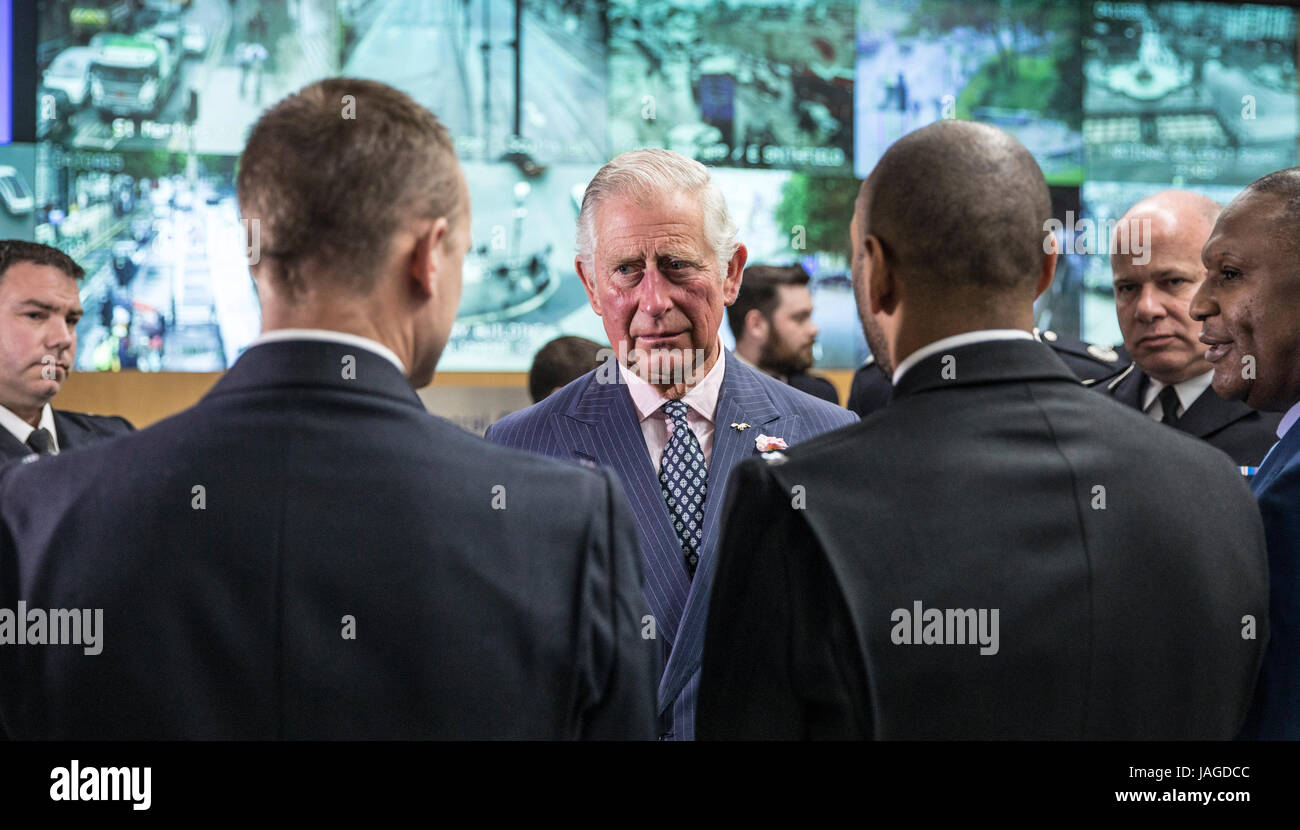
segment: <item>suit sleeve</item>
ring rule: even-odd
[[[864,733],[854,712],[851,674],[845,668],[853,653],[849,622],[815,536],[799,511],[792,507],[791,496],[764,465],[756,461],[740,464],[730,484],[704,646],[696,727],[699,739],[792,739],[861,737]]]
[[[1276,481],[1259,493],[1259,506],[1266,533],[1269,574],[1269,632],[1261,671],[1257,680],[1253,701],[1240,734],[1241,739],[1270,740],[1300,740],[1300,465],[1293,465],[1279,474]]]
[[[658,641],[641,636],[649,612],[643,594],[640,555],[635,527],[623,491],[610,471],[601,469],[602,493],[589,534],[587,589],[590,676],[597,678],[595,698],[581,715],[581,738],[603,740],[652,740],[658,735],[657,684],[662,671]]]

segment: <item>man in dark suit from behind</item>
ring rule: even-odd
[[[1204,357],[1213,365],[1213,391],[1223,398],[1268,413],[1283,413],[1276,434],[1279,440],[1267,454],[1251,483],[1263,521],[1268,544],[1271,635],[1253,704],[1240,736],[1247,739],[1300,740],[1300,431],[1295,425],[1300,419],[1300,246],[1300,167],[1271,173],[1250,184],[1223,210],[1201,252],[1206,275],[1190,305],[1191,317],[1203,324],[1200,341],[1209,347]]]
[[[270,108],[253,127],[238,170],[238,197],[244,221],[259,223],[260,249],[251,258],[263,316],[263,333],[197,406],[132,436],[0,472],[0,608],[102,608],[101,654],[65,645],[0,647],[0,725],[14,739],[652,738],[659,654],[639,635],[644,609],[634,527],[614,476],[496,447],[426,412],[413,388],[429,384],[449,334],[461,292],[461,264],[470,246],[470,198],[449,135],[437,118],[402,92],[373,81],[336,78],[314,83]],[[353,99],[357,118],[341,117],[339,101]]]
[[[71,257],[56,248],[23,240],[0,240],[0,426],[0,462],[37,454],[56,454],[134,429],[124,418],[98,416],[53,409],[51,402],[71,372],[76,356],[76,325],[83,315],[78,285],[85,272]]]
[[[1116,377],[1093,387],[1165,424],[1202,439],[1225,452],[1247,471],[1258,465],[1275,442],[1281,413],[1260,412],[1240,401],[1220,398],[1211,387],[1214,368],[1205,358],[1205,346],[1198,340],[1202,325],[1190,317],[1189,305],[1205,275],[1200,252],[1222,207],[1202,194],[1164,190],[1132,206],[1121,218],[1112,237],[1110,255],[1118,321],[1132,365]]]
[[[736,301],[727,308],[727,319],[736,343],[734,354],[744,362],[803,392],[839,405],[838,393],[828,380],[808,372],[814,361],[813,350],[819,330],[812,318],[813,305],[808,272],[798,263],[787,266],[751,265],[745,269]]]
[[[1049,286],[1056,263],[1047,186],[1033,157],[1014,138],[988,125],[943,120],[903,137],[888,150],[862,187],[852,227],[855,295],[873,353],[893,370],[896,399],[869,419],[737,468],[729,493],[702,668],[698,721],[700,737],[848,737],[892,739],[1025,739],[1230,738],[1245,715],[1262,656],[1268,600],[1262,529],[1245,483],[1223,453],[1084,388],[1052,349],[1032,337],[1033,300]]]

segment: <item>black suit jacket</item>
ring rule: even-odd
[[[133,425],[124,418],[117,416],[100,416],[66,411],[55,409],[53,413],[57,441],[61,452],[82,447],[96,441],[134,431]],[[0,429],[0,463],[30,455],[34,452],[6,429]]]
[[[902,378],[892,404],[857,425],[824,434],[784,453],[785,463],[750,461],[739,467],[731,483],[704,651],[697,726],[700,737],[869,737],[885,739],[1229,739],[1242,723],[1260,665],[1268,610],[1263,530],[1248,488],[1224,454],[1085,389],[1045,344],[1003,340],[953,349],[955,378],[944,378],[941,354],[921,361]],[[943,610],[946,638],[949,610],[999,610],[997,653],[982,655],[980,645],[904,643],[897,611],[912,610]],[[1255,617],[1255,639],[1242,639],[1244,615]]]
[[[614,475],[498,447],[427,413],[399,369],[370,351],[329,343],[296,341],[257,345],[192,409],[124,438],[0,470],[0,608],[103,608],[103,652],[89,657],[78,647],[0,647],[0,723],[12,738],[98,739],[535,738],[653,738],[659,649],[640,635],[644,606],[635,528]]]
[[[1172,426],[1205,441],[1226,453],[1240,466],[1258,466],[1277,439],[1276,431],[1283,414],[1257,411],[1239,401],[1227,401],[1219,397],[1210,386],[1204,391]],[[1135,363],[1128,370],[1105,383],[1094,386],[1118,401],[1140,411],[1150,379]]]

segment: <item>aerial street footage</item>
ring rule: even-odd
[[[1077,185],[1083,178],[1078,71],[1078,11],[1075,5],[1041,0],[950,2],[943,0],[867,1],[861,5],[858,40],[855,172],[864,178],[892,143],[908,132],[941,119],[967,119],[992,124],[1012,134],[1031,149],[1050,184]]]
[[[1090,179],[1188,183],[1234,182],[1245,184],[1267,172],[1296,164],[1297,129],[1296,18],[1294,10],[1283,7],[1186,3],[1153,4],[1099,2],[1091,4],[1092,15],[1084,42],[1084,133]]]
[[[708,164],[836,171],[851,169],[853,144],[853,26],[857,2],[800,0],[788,3],[748,2],[717,3],[698,0],[612,0],[609,5],[610,47],[610,131],[614,153],[642,146],[663,146]]]

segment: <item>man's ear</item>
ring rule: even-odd
[[[747,248],[742,244],[738,243],[734,252],[727,265],[727,272],[724,278],[723,286],[724,306],[730,306],[735,302],[741,285],[744,267],[747,261]]]
[[[1041,269],[1035,295],[1035,299],[1041,296],[1050,286],[1054,278],[1054,274],[1059,260],[1059,250],[1056,234],[1047,237],[1050,251],[1044,255],[1041,265]]]
[[[742,336],[754,338],[757,343],[765,343],[769,335],[769,324],[767,319],[757,308],[749,310],[744,317],[742,325]]]
[[[586,292],[592,309],[598,316],[602,316],[600,296],[595,283],[594,273],[591,262],[585,262],[580,255],[575,260],[575,268]]]
[[[883,243],[875,235],[868,235],[864,241],[864,255],[866,270],[864,275],[868,284],[869,311],[873,314],[886,313],[892,314],[897,306],[899,298],[896,276],[889,264],[885,254]]]
[[[416,236],[413,248],[408,258],[408,275],[413,293],[422,300],[430,298],[437,292],[437,282],[442,266],[442,242],[449,229],[449,223],[446,217],[440,217],[434,221],[423,225]]]

